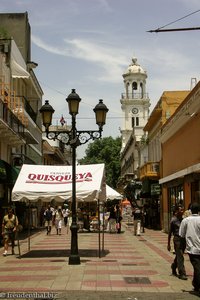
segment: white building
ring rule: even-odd
[[[139,159],[138,146],[144,134],[143,129],[148,120],[149,114],[150,101],[148,95],[146,91],[146,86],[147,72],[141,67],[136,58],[132,58],[132,62],[126,70],[123,75],[125,92],[123,93],[120,101],[123,114],[123,121],[121,129],[122,142],[121,157],[121,174],[123,178],[127,174],[132,174],[132,177],[135,179],[139,165]]]

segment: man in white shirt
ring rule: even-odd
[[[186,239],[186,249],[190,259],[190,261],[193,267],[194,272],[193,273],[193,279],[192,283],[194,287],[194,291],[200,293],[200,216],[199,214],[200,210],[200,206],[198,203],[194,203],[191,205],[191,209],[192,215],[189,216],[183,219],[180,226],[179,233],[181,237]]]

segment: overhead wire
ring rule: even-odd
[[[53,88],[42,82],[40,82],[40,84],[45,86],[54,91],[62,95],[66,96],[67,95],[62,92],[54,88]],[[93,107],[92,105],[83,101],[80,101],[83,103],[88,106]],[[119,119],[123,117],[107,117],[107,119],[112,119],[116,118],[116,119],[118,118]],[[92,118],[84,117],[86,118],[77,117],[77,119],[94,119]],[[53,119],[60,119],[60,117],[53,117]],[[117,114],[116,113],[116,112],[113,111],[113,113]],[[111,112],[112,112],[110,109],[108,110]]]
[[[146,31],[149,32],[153,32],[168,31],[173,31],[188,30],[199,30],[200,28],[200,27],[184,28],[179,28],[171,29],[161,30],[164,28],[175,23],[188,17],[200,11],[200,9],[197,10],[182,17],[177,19],[177,20],[171,22],[163,26],[156,28],[158,29]]]
[[[167,24],[163,26],[158,28],[159,29],[161,29],[173,24],[179,21],[192,15],[200,11],[200,9],[196,11],[195,11],[180,18]]]

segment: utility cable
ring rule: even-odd
[[[158,28],[154,30],[152,30],[146,31],[151,33],[153,32],[157,32],[172,31],[177,31],[192,30],[199,30],[200,28],[200,27],[183,28],[165,29],[164,31],[163,27],[164,28],[175,23],[192,15],[200,11],[200,9],[197,10],[182,17],[165,25]]]

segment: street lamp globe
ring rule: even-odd
[[[47,132],[49,127],[52,123],[52,116],[55,111],[51,105],[49,104],[49,100],[45,100],[45,104],[42,106],[40,110],[39,110],[42,115],[42,121],[44,126],[46,130]]]
[[[79,108],[79,104],[81,100],[81,99],[78,94],[77,94],[75,89],[72,89],[72,91],[68,96],[66,99],[66,100],[68,103],[69,113],[72,115],[77,115],[78,113]]]
[[[100,99],[98,104],[97,104],[93,110],[95,112],[96,118],[96,124],[100,127],[98,128],[102,128],[105,123],[106,119],[106,115],[109,110],[105,104],[104,104],[102,99]]]

